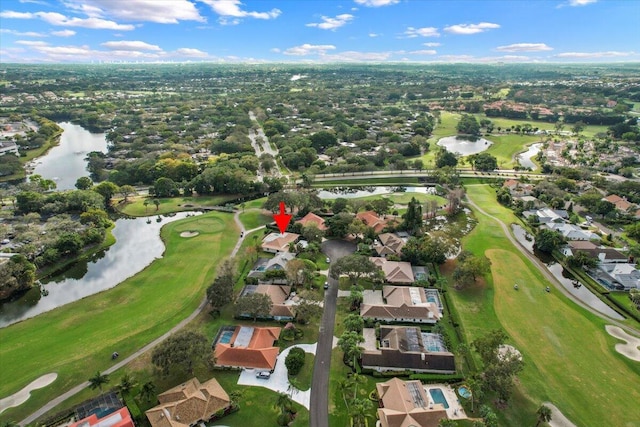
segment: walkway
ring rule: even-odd
[[[270,154],[274,159],[277,177],[282,177],[283,175],[278,162],[278,156],[279,154],[278,149],[273,147],[265,134],[263,128],[259,124],[253,111],[249,111],[250,120],[258,125],[257,131],[251,128],[250,127],[248,135],[257,157],[259,158],[263,154]],[[260,169],[258,172],[258,180],[262,182],[263,180],[263,174]],[[260,138],[265,142],[262,145],[256,140]]]
[[[475,210],[497,222],[500,226],[506,236],[515,247],[536,266],[549,282],[553,284],[559,291],[576,304],[587,310],[600,318],[604,319],[613,324],[633,333],[640,334],[638,330],[613,319],[592,308],[578,299],[564,288],[540,260],[532,254],[515,239],[510,232],[508,226],[496,217],[489,214],[481,208],[467,195],[467,199],[469,203]]]

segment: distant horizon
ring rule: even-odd
[[[639,61],[637,18],[640,14],[640,2],[616,0],[481,1],[439,0],[317,0],[312,1],[238,0],[5,0],[0,8],[0,63],[89,63],[93,61],[121,61],[130,63],[195,61],[243,63],[433,63],[608,63],[612,61]]]
[[[364,62],[311,62],[301,61],[297,62],[275,61],[249,61],[241,62],[219,61],[199,61],[187,60],[185,61],[115,61],[111,62],[107,61],[77,62],[0,62],[0,67],[7,65],[36,65],[40,66],[51,65],[161,65],[165,64],[188,65],[206,64],[215,65],[279,65],[302,66],[328,66],[337,65],[342,66],[355,65],[430,65],[458,65],[462,64],[467,65],[490,66],[501,65],[534,65],[567,66],[576,65],[581,66],[600,67],[608,65],[640,65],[640,60],[609,62],[468,62],[460,61],[456,62],[436,61],[423,62],[417,61],[388,61],[374,62],[370,61]]]

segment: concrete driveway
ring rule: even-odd
[[[311,390],[304,391],[292,389],[288,380],[287,369],[285,365],[285,360],[292,347],[299,347],[307,353],[316,354],[317,343],[312,344],[297,344],[283,350],[278,357],[275,368],[269,379],[261,379],[256,377],[256,373],[260,371],[256,369],[246,369],[241,372],[238,382],[239,385],[258,386],[267,388],[277,392],[281,392],[289,394],[292,400],[302,405],[309,410],[310,406]],[[311,367],[305,367],[306,370]]]

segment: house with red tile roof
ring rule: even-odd
[[[214,347],[215,366],[221,367],[238,368],[252,368],[273,371],[275,368],[276,362],[279,352],[279,348],[273,344],[278,340],[281,330],[279,327],[261,327],[237,326],[232,332],[227,342],[218,341]]]
[[[383,229],[387,226],[388,221],[384,218],[380,217],[373,211],[364,211],[366,212],[361,212],[356,215],[356,218],[361,220],[369,227],[373,228],[376,233],[381,233]]]
[[[300,237],[300,234],[286,232],[282,234],[280,233],[271,233],[264,237],[261,247],[264,252],[274,253],[289,252],[289,245],[292,243],[296,243]]]
[[[626,212],[634,205],[623,198],[617,195],[612,194],[604,198],[603,200],[607,201],[615,205],[616,209],[623,212]]]
[[[104,426],[113,427],[135,427],[135,426],[130,413],[127,407],[123,407],[118,410],[100,418],[95,413],[74,423],[69,425],[69,427],[90,427],[95,426],[100,427]]]
[[[157,395],[160,405],[151,408],[145,413],[152,427],[186,427],[193,426],[201,422],[207,422],[219,411],[230,407],[231,401],[229,396],[214,377],[201,385],[197,377]]]
[[[324,218],[321,217],[311,212],[310,212],[302,218],[295,222],[300,224],[304,227],[311,225],[315,225],[319,230],[323,231],[327,229]]]
[[[414,283],[415,281],[411,265],[412,264],[408,262],[390,261],[382,257],[370,257],[369,259],[375,264],[381,268],[385,276],[385,281],[394,284],[407,284]]]

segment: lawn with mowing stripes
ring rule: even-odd
[[[268,211],[258,210],[248,210],[239,214],[239,218],[242,223],[247,230],[251,230],[260,226],[268,224],[274,221],[272,214],[266,213]]]
[[[98,370],[102,371],[112,365],[111,353],[117,350],[123,358],[164,333],[195,310],[203,298],[205,289],[213,280],[218,262],[229,254],[237,239],[238,233],[231,214],[216,212],[177,221],[164,226],[160,234],[166,246],[165,254],[141,272],[112,289],[83,299],[0,330],[0,362],[0,396],[5,397],[17,391],[39,376],[51,372],[58,372],[58,378],[51,386],[32,392],[31,398],[21,406],[7,410],[0,417],[1,421],[22,419],[61,393],[85,381]],[[182,231],[198,231],[199,235],[190,239],[179,237]]]
[[[539,270],[508,241],[495,221],[477,212],[479,224],[464,242],[464,247],[478,254],[484,253],[492,262],[492,273],[485,285],[476,285],[467,290],[451,292],[470,341],[492,328],[501,327],[509,334],[511,343],[523,353],[525,368],[519,377],[520,381],[518,396],[527,396],[529,400],[518,398],[502,414],[507,425],[524,425],[535,418],[534,412],[540,403],[547,400],[558,406],[577,426],[613,425],[631,427],[640,425],[640,410],[627,403],[640,400],[640,365],[621,356],[614,349],[616,341],[605,332],[604,327],[607,322],[577,306],[546,281]],[[482,208],[509,224],[514,218],[511,212],[496,203],[494,190],[487,186],[467,186],[468,196]],[[519,283],[520,291],[513,291],[513,283]],[[544,291],[545,286],[552,286],[551,294]]]

